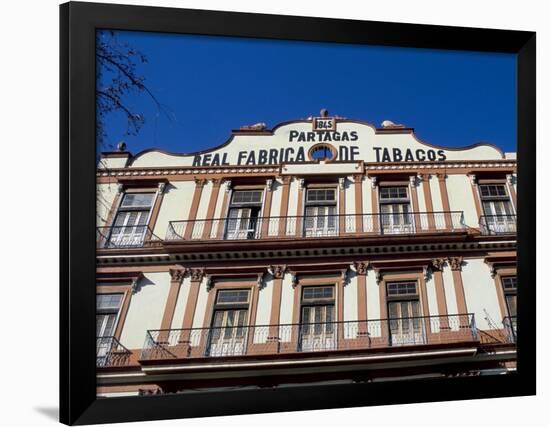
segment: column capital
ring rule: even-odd
[[[232,184],[231,180],[226,180],[224,181],[225,189],[226,193],[228,193],[230,192],[232,188]]]
[[[163,195],[166,189],[166,183],[164,182],[160,182],[158,185],[158,193],[159,195]]]
[[[266,187],[267,191],[272,191],[273,187],[274,180],[270,178],[269,177],[266,181]]]
[[[344,190],[345,189],[345,185],[346,179],[345,177],[341,177],[338,179],[339,187],[340,190]]]
[[[461,256],[457,257],[450,257],[448,258],[448,262],[451,268],[451,270],[456,271],[461,271],[463,262],[463,257],[459,257]]]
[[[353,262],[353,266],[355,270],[358,275],[366,275],[369,267],[370,267],[370,265],[369,261],[361,261],[357,262]]]
[[[202,188],[206,184],[207,180],[203,178],[196,178],[194,179],[196,186],[196,187],[200,187]]]
[[[436,258],[431,260],[431,267],[435,269],[435,270],[442,271],[443,268],[446,263],[446,259],[444,258]]]
[[[477,183],[477,178],[475,174],[469,174],[467,175],[470,180],[471,184],[472,185],[476,185]]]
[[[206,272],[204,268],[191,268],[187,270],[191,278],[191,282],[201,282],[205,276]]]
[[[269,266],[268,271],[275,279],[283,279],[285,273],[287,269],[287,265],[273,265]]]
[[[176,268],[172,269],[172,267],[169,271],[169,272],[171,276],[171,281],[176,283],[181,284],[185,274],[187,273],[187,269],[185,268]]]
[[[372,176],[371,179],[371,185],[373,189],[377,187],[377,178],[376,176]]]
[[[446,181],[445,180],[447,176],[445,173],[436,173],[436,176],[439,181],[440,182]]]

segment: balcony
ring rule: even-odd
[[[127,364],[131,356],[131,352],[119,342],[117,338],[110,336],[105,337],[96,337],[96,366],[99,367],[123,366]]]
[[[118,248],[122,249],[127,248],[137,248],[151,245],[155,243],[160,243],[161,239],[153,233],[151,229],[145,225],[136,225],[134,226],[123,226],[97,227],[96,238],[96,243],[98,248]]]
[[[141,354],[141,360],[190,359],[288,354],[368,350],[427,345],[467,343],[477,342],[478,338],[473,313],[453,315],[388,319],[376,320],[276,325],[219,327],[163,330],[149,330],[146,335],[146,341]]]
[[[479,222],[481,234],[487,235],[516,234],[516,215],[481,215]]]
[[[257,240],[275,238],[316,238],[367,235],[403,235],[440,232],[450,232],[465,231],[466,227],[463,221],[463,211],[452,211],[448,212],[414,212],[403,214],[364,214],[301,216],[269,217],[251,217],[208,219],[185,221],[170,221],[165,240],[169,242],[207,240]]]

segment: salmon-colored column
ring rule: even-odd
[[[169,272],[171,276],[171,279],[169,292],[165,306],[160,329],[162,330],[159,335],[158,342],[161,343],[166,342],[169,336],[175,310],[180,289],[181,284],[186,271],[183,267],[176,269],[170,269]]]
[[[282,286],[284,275],[286,271],[286,266],[282,265],[275,266],[271,266],[269,270],[273,277],[273,283],[272,300],[269,327],[269,333],[268,340],[273,341],[277,341],[279,337],[279,332],[280,314],[282,295]]]
[[[506,175],[507,182],[507,186],[511,197],[515,212],[517,212],[517,196],[513,183],[514,178],[512,174],[507,174],[509,175]]]
[[[279,226],[279,233],[278,233],[280,237],[284,237],[286,234],[286,228],[288,209],[289,198],[290,176],[284,176],[280,179],[282,179],[282,190],[280,211]]]
[[[370,215],[371,222],[371,226],[370,230],[377,234],[380,232],[380,227],[381,219],[379,213],[378,194],[377,181],[377,177],[371,177],[371,197],[372,215]]]
[[[195,225],[195,221],[202,193],[206,180],[202,179],[195,179],[195,189],[192,200],[188,218],[186,225],[184,236],[185,239],[188,240],[192,238],[193,230]]]
[[[426,210],[427,210],[428,228],[431,232],[436,230],[434,215],[433,212],[433,202],[430,184],[430,174],[422,174],[421,176],[425,201]]]
[[[338,184],[339,192],[339,235],[346,234],[346,217],[345,212],[346,214],[345,195],[345,188],[346,178],[339,178],[339,186]]]
[[[217,224],[216,239],[223,239],[223,235],[225,228],[225,224],[227,212],[227,208],[229,201],[229,194],[231,191],[231,181],[227,179],[224,183],[225,190],[224,192],[220,214],[221,217],[224,218],[224,221],[221,221]]]
[[[202,239],[206,240],[210,239],[210,235],[214,224],[214,216],[216,205],[221,184],[221,179],[212,179],[213,188],[211,193],[206,215],[204,227],[202,235]]]
[[[472,194],[474,201],[478,218],[478,222],[483,214],[480,200],[476,176],[473,174],[468,175],[469,179],[470,178]]]
[[[357,276],[357,302],[358,306],[357,308],[359,325],[358,326],[358,336],[366,335],[368,331],[367,318],[367,304],[366,281],[366,277],[369,264],[368,262],[355,262],[354,265]]]
[[[262,216],[261,229],[261,238],[267,238],[269,235],[270,216],[272,203],[272,199],[273,179],[267,179],[266,183],[266,187],[265,198]]]
[[[300,179],[299,182],[298,198],[297,203],[297,215],[295,223],[295,237],[302,237],[303,229],[304,228],[303,223],[304,217],[303,206],[304,198],[305,184],[304,179]]]
[[[409,185],[412,202],[414,220],[415,228],[415,232],[421,231],[421,219],[419,213],[418,193],[417,190],[417,179],[416,175],[414,175],[409,177],[409,181],[410,185]]]
[[[192,268],[187,270],[191,279],[190,288],[185,309],[182,325],[183,330],[180,336],[180,342],[187,344],[190,344],[191,330],[195,313],[201,284],[202,280],[205,275],[205,270],[202,268]]]
[[[437,178],[439,183],[440,193],[441,198],[444,212],[445,227],[448,231],[453,228],[452,218],[450,212],[450,206],[446,182],[447,174],[437,174]]]
[[[468,312],[465,295],[461,271],[462,270],[463,258],[461,257],[449,257],[448,261],[452,271],[455,292],[457,305],[457,310],[460,317],[460,325],[465,326],[468,322],[469,319],[467,317]]]
[[[439,258],[431,261],[432,269],[432,275],[434,280],[436,299],[437,305],[440,324],[440,329],[448,329],[448,311],[444,286],[443,277],[442,271],[446,262],[445,259]]]
[[[362,189],[362,185],[363,175],[354,175],[355,201],[355,224],[356,228],[355,229],[356,233],[363,233],[363,204]]]

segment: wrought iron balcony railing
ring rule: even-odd
[[[155,235],[149,227],[145,225],[136,225],[134,226],[121,226],[97,227],[96,239],[98,248],[129,248],[142,247],[152,243],[162,241],[159,237]]]
[[[490,235],[505,234],[512,234],[516,233],[516,215],[482,215],[479,220],[480,230],[482,234]]]
[[[121,366],[127,364],[132,353],[118,341],[118,339],[112,336],[105,337],[96,337],[96,366],[100,367]]]
[[[447,212],[420,212],[385,214],[363,214],[299,216],[271,217],[251,217],[206,219],[186,221],[170,221],[165,241],[216,240],[254,240],[272,238],[281,238],[298,237],[302,238],[335,237],[349,235],[382,234],[386,235],[405,234],[416,234],[430,232],[444,231],[448,232],[463,231],[466,227],[463,220],[463,211],[451,211]]]
[[[146,339],[140,360],[178,359],[256,355],[266,355],[349,350],[364,350],[405,346],[460,343],[474,342],[478,340],[477,331],[473,314],[459,314],[454,315],[387,319],[377,320],[334,322],[248,326],[235,326],[183,329],[159,330],[149,330],[146,335]]]
[[[516,343],[517,333],[517,317],[515,316],[508,316],[503,319],[504,330],[505,329],[508,341],[512,343]]]

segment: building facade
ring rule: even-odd
[[[485,143],[458,149],[427,144],[417,139],[412,129],[386,121],[379,127],[360,121],[328,116],[325,110],[319,117],[282,123],[270,130],[262,123],[234,130],[225,145],[188,155],[149,150],[133,155],[123,149],[102,154],[97,171],[97,391],[101,397],[173,393],[224,387],[284,387],[292,384],[391,380],[422,377],[504,374],[515,370],[516,312],[516,155]]]

